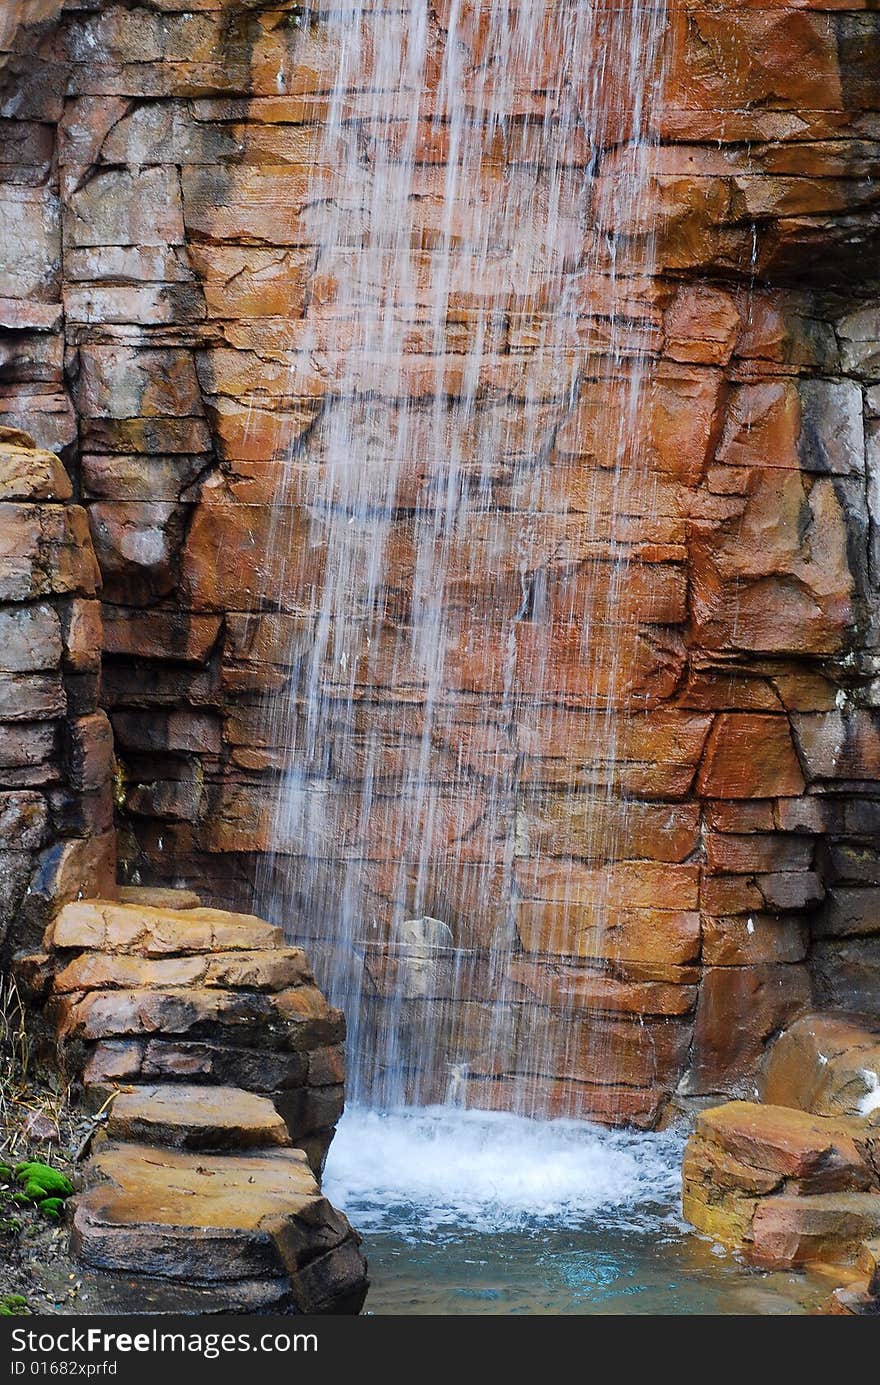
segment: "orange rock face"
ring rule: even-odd
[[[834,1264],[856,1263],[866,1277],[860,1283],[851,1270],[847,1283],[852,1300],[840,1299],[827,1311],[876,1312],[876,1232],[880,1215],[880,1128],[874,1096],[880,1071],[877,1022],[870,1017],[808,1012],[783,1032],[768,1054],[762,1085],[763,1105],[738,1100],[701,1112],[687,1145],[683,1163],[682,1203],[685,1217],[703,1232],[751,1260],[767,1266],[786,1266],[818,1261]]]
[[[719,715],[714,724],[697,779],[697,789],[707,797],[722,799],[766,799],[801,795],[806,785],[793,746],[787,717],[732,713]]]
[[[673,3],[651,60],[666,76],[640,145],[611,5],[594,7],[605,76],[571,62],[563,6],[512,6],[510,61],[499,65],[487,6],[433,7],[421,58],[419,119],[407,122],[406,15],[365,15],[347,50],[336,18],[213,0],[75,9],[19,0],[0,26],[6,153],[0,153],[0,426],[29,429],[44,450],[10,457],[0,478],[5,592],[0,609],[0,696],[18,699],[2,744],[17,796],[0,818],[50,835],[75,809],[42,775],[49,743],[15,726],[60,722],[58,664],[75,684],[65,749],[94,839],[106,835],[111,748],[92,688],[96,572],[87,555],[86,521],[104,585],[102,700],[116,743],[120,858],[129,879],[193,885],[217,901],[249,908],[256,882],[318,944],[355,891],[363,914],[363,961],[382,995],[397,964],[392,925],[417,913],[443,919],[471,960],[467,1014],[434,969],[444,1063],[470,1065],[469,1099],[502,1107],[527,1077],[546,1111],[652,1123],[673,1093],[751,1093],[766,1040],[809,1002],[812,983],[830,1005],[880,1004],[880,828],[876,642],[880,316],[865,277],[880,244],[876,187],[880,16],[859,0]],[[370,243],[370,217],[401,179],[407,155],[407,273]],[[494,998],[505,1061],[481,1070]],[[363,485],[339,479],[340,418]],[[328,697],[319,737],[307,727],[309,686]],[[70,499],[51,454],[64,453],[81,505],[43,503]],[[460,141],[477,153],[447,199]],[[589,1055],[618,1046],[602,1087]],[[329,630],[323,598],[346,577]],[[292,764],[298,779],[283,801],[278,772]],[[445,107],[455,53],[455,112]],[[640,197],[625,196],[643,159]],[[504,953],[503,988],[488,964]],[[389,79],[386,44],[401,49]]]
[[[753,1261],[766,1266],[791,1266],[817,1261],[839,1264],[854,1260],[863,1241],[869,1251],[880,1217],[876,1129],[857,1119],[835,1120],[786,1107],[733,1102],[702,1112],[686,1149],[683,1167],[683,1207],[686,1218],[701,1231]]]

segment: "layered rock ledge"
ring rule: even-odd
[[[47,930],[42,953],[18,956],[16,970],[31,999],[40,1003],[43,1027],[66,1074],[82,1083],[84,1100],[98,1113],[97,1130],[74,1207],[72,1245],[87,1269],[116,1279],[136,1275],[149,1303],[175,1283],[197,1292],[206,1311],[359,1313],[367,1289],[366,1268],[356,1232],[322,1195],[318,1179],[343,1103],[343,1017],[318,991],[301,949],[284,947],[281,930],[256,917],[201,907],[197,896],[127,890],[125,901],[76,901],[63,907]]]
[[[877,1269],[880,1244],[880,1023],[870,1018],[808,1014],[781,1036],[769,1057],[763,1083],[766,1104],[736,1101],[702,1112],[687,1146],[683,1166],[683,1212],[694,1227],[753,1262],[770,1268],[824,1263],[846,1267],[846,1283],[834,1295],[829,1310],[839,1313],[880,1313],[880,1276]]]

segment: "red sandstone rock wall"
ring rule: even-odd
[[[603,1093],[584,1086],[573,1109],[650,1121],[683,1074],[689,1093],[728,1089],[753,1069],[765,1039],[808,999],[811,982],[832,1001],[875,1005],[880,997],[877,662],[876,446],[879,420],[877,151],[880,146],[880,18],[871,5],[840,0],[675,0],[669,7],[668,76],[654,178],[632,240],[657,233],[657,276],[633,283],[631,332],[657,358],[643,422],[658,506],[622,518],[637,556],[625,624],[632,671],[616,774],[633,799],[610,880],[615,926],[599,941],[589,915],[600,864],[583,858],[569,797],[590,756],[578,738],[586,687],[564,617],[555,628],[560,703],[540,757],[527,733],[514,748],[528,786],[520,807],[526,853],[517,865],[518,1001],[505,1056],[492,1055],[496,1097],[557,1028],[562,1071],[532,1073],[538,1082],[585,1074],[597,1041],[611,1050]],[[314,553],[288,567],[279,610],[268,513],[284,451],[328,406],[347,333],[333,317],[333,267],[316,269],[306,210],[325,184],[313,162],[338,59],[321,13],[301,25],[291,7],[159,0],[136,7],[73,0],[56,29],[26,30],[2,95],[0,322],[4,360],[0,418],[26,427],[73,464],[104,578],[104,703],[112,720],[124,792],[120,821],[123,867],[145,880],[195,884],[228,904],[246,900],[272,830],[271,802],[285,749],[266,734],[265,694],[283,695],[320,568]],[[583,376],[578,407],[554,436],[559,512],[575,510],[582,476],[614,464],[594,426],[600,401],[617,387],[602,359],[603,284],[587,285],[573,360]],[[481,363],[482,403],[521,411],[522,360],[540,353],[544,304],[540,277],[512,291],[481,283],[478,293],[496,296],[501,324]],[[472,841],[444,840],[437,846],[437,912],[456,915],[460,941],[480,944],[468,925],[485,917],[485,868]],[[492,705],[492,646],[458,670],[462,738],[442,753],[471,767],[475,796],[487,744],[473,733]],[[285,393],[300,324],[327,319],[323,348],[303,395]],[[423,234],[436,224],[443,150],[425,141]],[[602,206],[626,156],[610,147],[597,164],[597,205]],[[394,745],[402,714],[393,695],[366,682]],[[416,319],[409,393],[419,399],[430,387]],[[449,1022],[451,1051],[468,1052],[469,1004]],[[605,1011],[573,1026],[560,1007],[573,1000]],[[382,822],[372,844],[378,898],[383,894]],[[455,395],[462,359],[450,353],[443,388]],[[365,384],[382,390],[382,362],[364,362]],[[475,197],[498,196],[491,166]],[[459,342],[468,345],[469,306],[461,302]],[[558,395],[549,382],[544,405],[553,424]],[[519,121],[535,106],[525,79]],[[433,18],[435,44],[445,42],[440,11]],[[406,588],[406,543],[395,582]],[[380,995],[387,964],[372,960]],[[595,812],[585,774],[583,812]]]
[[[98,705],[100,667],[101,617],[97,589],[99,574],[84,508],[72,503],[72,484],[55,453],[35,448],[32,437],[0,426],[0,801],[0,948],[38,942],[54,906],[85,893],[115,891],[115,841],[112,798],[113,744],[108,717]]]

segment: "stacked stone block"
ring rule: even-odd
[[[168,890],[160,901],[128,888],[124,901],[79,900],[62,906],[45,933],[43,952],[16,955],[16,975],[39,1018],[35,1030],[98,1119],[74,1208],[71,1244],[105,1304],[131,1300],[133,1274],[138,1311],[266,1311],[308,1313],[358,1313],[367,1288],[366,1267],[355,1231],[321,1194],[318,1180],[344,1101],[343,1017],[318,991],[302,950],[283,947],[281,930],[253,916],[230,914]]]
[[[784,1032],[769,1052],[762,1077],[763,1104],[736,1101],[701,1112],[686,1148],[683,1166],[683,1212],[696,1229],[755,1263],[770,1267],[815,1265],[847,1267],[837,1273],[844,1282],[831,1299],[828,1312],[869,1315],[878,1312],[876,1265],[880,1210],[880,1028],[872,1017],[816,1013],[803,1016]]]
[[[301,949],[284,947],[281,929],[255,917],[202,908],[198,902],[189,907],[155,907],[130,898],[124,901],[82,900],[65,905],[46,931],[43,952],[17,956],[16,967],[28,991],[43,1003],[44,1023],[59,1061],[72,1079],[82,1082],[89,1104],[98,1108],[118,1086],[184,1084],[180,1090],[191,1095],[202,1083],[272,1099],[293,1138],[319,1175],[344,1103],[344,1017],[322,997]]]

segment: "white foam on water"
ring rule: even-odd
[[[542,1122],[518,1116],[442,1107],[408,1108],[384,1112],[355,1107],[347,1110],[332,1145],[324,1180],[326,1194],[363,1231],[393,1230],[397,1235],[418,1239],[448,1231],[494,1233],[565,1226],[571,1229],[610,1224],[635,1230],[674,1220],[677,1214],[682,1140],[671,1132],[646,1134],[609,1130],[570,1120]]]
[[[860,1100],[858,1109],[861,1116],[867,1116],[880,1109],[880,1078],[877,1073],[870,1069],[862,1069],[861,1074],[868,1085],[869,1089]]]

